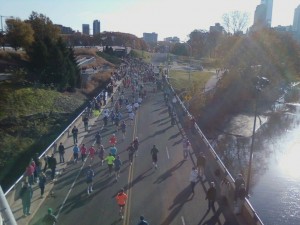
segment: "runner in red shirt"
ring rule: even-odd
[[[92,145],[89,149],[90,160],[92,164],[96,151],[94,147],[94,145]]]
[[[116,145],[117,141],[117,139],[114,133],[109,140],[109,141],[112,146],[115,145]]]
[[[82,162],[84,162],[86,158],[87,151],[87,147],[86,149],[85,144],[82,144],[82,145],[80,149]]]
[[[119,213],[121,217],[122,220],[124,217],[124,208],[126,204],[126,202],[128,198],[127,194],[124,191],[124,189],[121,189],[119,193],[118,193],[116,197],[117,204],[118,204],[120,209]]]

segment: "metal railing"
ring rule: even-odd
[[[212,154],[215,159],[218,163],[218,164],[221,168],[224,174],[229,178],[231,182],[229,183],[234,184],[235,180],[222,161],[218,155],[205,136],[201,130],[196,122],[194,123],[194,127],[200,136],[201,136],[202,140],[208,148],[209,150]],[[252,217],[256,225],[262,225],[264,224],[249,201],[247,198],[244,205],[245,207],[251,214],[250,216]],[[185,106],[184,104],[176,93],[175,91],[167,79],[165,79],[169,87],[173,93],[176,97],[178,102],[187,116],[190,118],[192,118],[192,116]]]
[[[46,155],[54,145],[55,144],[67,133],[69,134],[69,130],[82,116],[86,111],[87,109],[87,107],[85,107],[73,121],[65,128],[55,140],[44,150],[38,158],[39,159],[40,159]],[[6,191],[4,195],[7,196],[10,191],[14,189],[17,184],[24,178],[24,172],[11,187]],[[102,94],[104,93],[103,90],[95,97],[97,98]]]

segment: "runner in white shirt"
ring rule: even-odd
[[[142,102],[142,98],[140,97],[139,96],[138,101],[138,102],[140,106]]]
[[[137,111],[138,107],[139,107],[139,103],[137,101],[136,103],[135,101],[134,106],[135,111]]]
[[[129,116],[130,121],[130,125],[133,125],[133,122],[135,115],[133,111],[131,112],[130,112],[128,116]]]
[[[133,108],[131,104],[129,104],[126,106],[128,113],[131,113]]]

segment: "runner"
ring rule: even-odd
[[[84,162],[86,158],[87,151],[87,147],[86,149],[85,144],[82,144],[82,145],[80,149],[82,162]]]
[[[76,145],[78,144],[75,144],[73,149],[73,153],[74,163],[77,163],[78,159],[78,155],[79,151],[80,151],[78,146]]]
[[[206,159],[203,152],[200,152],[199,156],[197,158],[197,164],[199,175],[202,179],[203,182],[205,179],[205,171]]]
[[[117,141],[117,139],[114,133],[109,140],[109,142],[112,146],[115,145],[116,145]]]
[[[113,145],[110,149],[110,154],[115,157],[117,154],[117,149],[115,145]]]
[[[130,121],[130,125],[133,125],[133,122],[135,115],[133,111],[130,113],[129,112],[129,116],[128,114]]]
[[[94,147],[94,145],[92,145],[89,149],[90,160],[91,164],[92,164],[96,151]]]
[[[124,189],[121,189],[119,193],[118,193],[116,197],[117,204],[118,204],[120,209],[119,212],[119,213],[121,217],[121,219],[124,219],[124,208],[126,204],[126,202],[128,198],[127,194],[124,191]]]
[[[138,224],[136,225],[149,225],[149,223],[145,220],[144,216],[140,216],[140,220]]]
[[[75,125],[72,130],[73,140],[75,145],[78,141],[78,137],[77,139],[78,135],[78,129]]]
[[[114,161],[115,176],[115,180],[118,181],[118,177],[120,177],[120,171],[122,163],[118,154],[116,158]]]
[[[101,167],[103,165],[104,159],[104,151],[105,153],[104,147],[105,146],[101,145],[98,151],[98,155],[101,161]]]
[[[108,168],[109,174],[110,175],[111,175],[114,162],[115,158],[110,152],[108,157],[107,155],[107,157],[103,160],[107,161]]]
[[[126,129],[127,125],[126,125],[125,121],[122,121],[121,125],[120,129],[121,127],[122,136],[122,140],[125,140],[126,133]]]
[[[89,164],[88,169],[86,173],[86,177],[87,189],[88,196],[93,190],[92,188],[93,186],[93,179],[94,175],[95,175],[91,165],[90,166]]]
[[[188,157],[189,153],[190,144],[189,140],[185,137],[184,136],[183,143],[183,156],[185,161]]]
[[[84,116],[83,120],[84,124],[85,131],[88,131],[88,124],[89,120],[88,116]]]
[[[157,162],[158,158],[157,160],[157,155],[159,151],[156,147],[156,145],[153,145],[153,148],[151,149],[152,161],[155,169],[157,169]]]
[[[101,145],[102,139],[102,138],[99,131],[98,131],[95,136],[95,141],[98,147]]]
[[[132,165],[134,152],[135,152],[134,144],[132,142],[129,147],[127,149],[129,155],[129,159],[130,165]]]
[[[138,154],[137,155],[138,152],[139,142],[138,137],[136,137],[133,142],[133,146],[135,150],[135,158]]]

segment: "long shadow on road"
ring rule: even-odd
[[[154,184],[158,184],[163,182],[164,181],[168,178],[172,176],[174,171],[175,171],[181,167],[185,161],[183,160],[179,162],[174,166],[170,169],[168,170],[157,178],[155,182],[154,180]]]
[[[172,224],[172,222],[177,215],[180,211],[184,205],[184,204],[193,199],[193,194],[192,194],[190,186],[188,186],[180,192],[175,198],[173,201],[173,203],[169,208],[169,210],[173,210],[169,213],[168,217],[159,225],[167,225]]]

